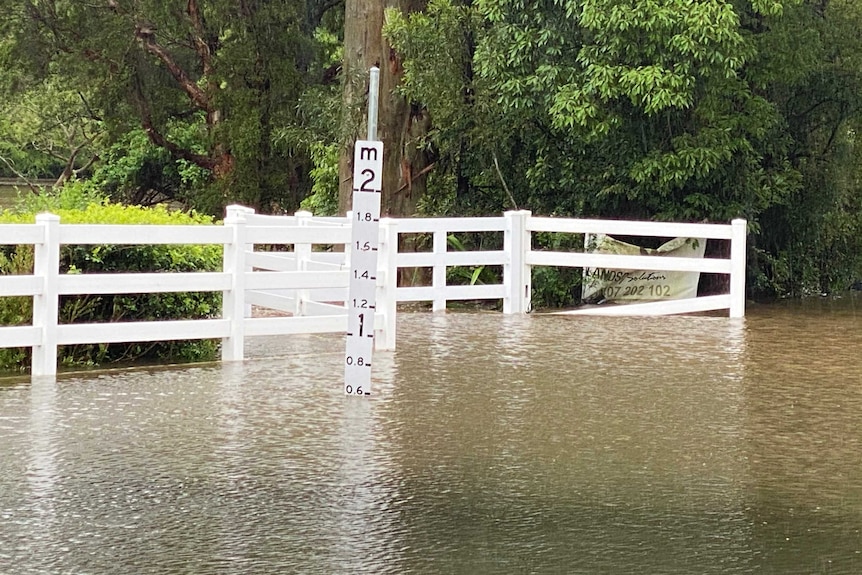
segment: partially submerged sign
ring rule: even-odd
[[[590,304],[600,303],[673,300],[696,297],[700,272],[628,270],[593,268],[585,268],[582,295],[583,302]],[[661,257],[703,258],[706,245],[706,239],[688,238],[676,238],[655,249],[641,247],[618,240],[603,234],[587,236],[586,246],[587,252],[608,254],[631,255],[653,255]]]

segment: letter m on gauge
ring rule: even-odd
[[[383,143],[378,141],[360,141],[356,142],[354,150],[354,191],[363,192],[380,192],[382,188],[383,154]]]

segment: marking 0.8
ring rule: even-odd
[[[346,395],[367,396],[371,394],[371,375],[374,334],[374,313],[376,309],[377,263],[383,157],[383,142],[358,140],[355,145],[353,180],[354,184],[352,209],[353,213],[350,250],[351,267],[348,290],[348,322],[344,370],[344,390]]]

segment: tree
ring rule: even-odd
[[[799,175],[801,182],[784,201],[774,203],[760,215],[760,233],[754,238],[753,283],[758,290],[778,295],[802,295],[843,290],[862,276],[862,153],[858,139],[862,123],[862,46],[857,37],[862,25],[862,5],[849,0],[804,1],[788,7],[782,19],[773,23],[760,38],[757,82],[785,120],[785,136],[789,142],[788,162]],[[756,20],[749,23],[752,28],[764,25]]]
[[[98,158],[98,142],[103,132],[100,118],[94,114],[88,103],[86,94],[62,89],[55,78],[49,78],[32,87],[17,91],[14,98],[7,98],[0,106],[0,139],[3,143],[0,152],[0,162],[15,176],[29,182],[33,179],[53,175],[57,178],[54,186],[61,186],[71,178],[83,175],[91,168]],[[32,190],[39,192],[34,183],[29,183]]]
[[[14,33],[16,57],[35,75],[54,77],[70,89],[86,89],[91,107],[102,117],[112,141],[135,127],[143,129],[153,144],[168,151],[174,160],[186,161],[211,173],[215,196],[193,198],[197,204],[216,212],[229,201],[242,201],[265,210],[296,207],[307,184],[307,159],[274,148],[273,128],[295,122],[296,102],[304,85],[304,73],[314,55],[308,33],[308,16],[299,2],[221,1],[202,3],[197,0],[107,0],[90,4],[68,0],[2,0],[2,8],[12,16],[6,29]],[[171,137],[172,132],[188,133],[181,126],[196,127],[199,135],[194,142],[179,142]]]
[[[492,85],[505,109],[528,111],[546,118],[556,136],[569,141],[570,157],[588,156],[586,179],[597,185],[581,203],[591,212],[692,220],[754,215],[785,181],[760,160],[779,121],[770,103],[752,89],[743,73],[754,52],[732,3],[721,0],[645,2],[630,0],[573,0],[524,10],[518,2],[480,2],[480,9],[493,26],[477,54],[478,68]],[[540,161],[534,175],[544,180],[543,166],[555,167]],[[757,12],[768,8],[757,5],[749,8],[767,19],[772,14]]]

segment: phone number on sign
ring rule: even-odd
[[[651,285],[612,286],[606,286],[603,291],[605,299],[609,299],[631,297],[641,297],[664,298],[671,296],[671,286],[664,284],[655,284]]]

